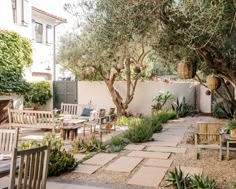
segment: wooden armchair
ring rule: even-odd
[[[18,140],[19,129],[18,128],[16,129],[0,129],[0,152],[12,152],[14,148],[18,147],[17,146]]]
[[[12,189],[16,188],[16,184],[15,179],[16,181],[17,160],[18,156],[20,159],[19,163],[20,162],[18,171],[17,184],[17,188],[26,189],[32,188],[33,189],[46,189],[46,184],[48,171],[49,153],[49,146],[43,146],[41,147],[19,151],[17,151],[16,147],[13,151],[13,157],[11,161],[10,177],[10,181],[8,189]]]
[[[224,124],[220,123],[208,122],[198,122],[197,125],[197,130],[195,134],[195,139],[196,155],[196,159],[198,159],[200,154],[200,150],[203,149],[221,149],[221,144],[222,144],[221,140],[221,136],[219,131],[223,126],[224,128]],[[221,161],[222,157],[221,150],[220,151],[219,158]]]

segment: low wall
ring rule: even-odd
[[[14,94],[6,95],[1,95],[0,97],[0,101],[3,100],[12,100],[13,102],[13,108],[15,109],[19,109],[19,110],[23,109],[23,96],[19,96],[19,95],[12,93]]]
[[[177,82],[175,81],[167,83],[162,81],[140,81],[137,85],[135,92],[134,98],[130,104],[128,110],[141,113],[144,115],[151,115],[151,109],[153,102],[153,98],[159,94],[157,93],[170,91],[177,100],[178,97],[181,101],[183,97],[186,97],[186,101],[190,104],[195,106],[196,102],[195,94],[196,86],[193,82]],[[111,107],[115,107],[110,94],[107,87],[103,81],[78,81],[78,103],[84,104],[90,102],[98,104],[100,108],[104,108],[108,109]],[[115,86],[120,93],[122,97],[125,97],[126,91],[126,81],[116,81]],[[167,106],[170,106],[171,102],[169,102]]]

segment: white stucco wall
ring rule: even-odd
[[[13,100],[13,108],[18,110],[22,110],[23,108],[23,97],[16,94],[11,94],[9,95],[0,95],[0,101],[3,100]]]
[[[197,88],[197,102],[199,111],[205,113],[211,113],[211,103],[212,97],[211,95],[207,96],[209,95],[206,95],[206,91],[208,90],[205,86],[199,85]]]
[[[170,91],[174,97],[181,99],[185,96],[188,103],[194,105],[195,103],[195,87],[194,83],[177,82],[171,83],[167,83],[160,81],[144,81],[138,83],[137,87],[133,101],[129,104],[129,110],[132,111],[139,112],[145,115],[149,115],[151,112],[151,105],[153,104],[152,100],[154,96],[158,95],[159,92],[165,92]],[[104,108],[108,109],[111,107],[115,107],[115,105],[113,104],[111,96],[104,82],[100,81],[91,82],[89,81],[78,81],[78,103],[80,104],[88,103],[91,99],[92,103],[98,104],[100,108]],[[126,83],[123,81],[119,81],[114,84],[119,91],[122,96],[124,96],[126,92]]]

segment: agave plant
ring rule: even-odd
[[[181,103],[180,102],[178,98],[177,101],[172,103],[172,109],[177,113],[178,117],[183,117],[191,115],[194,113],[194,109],[192,105],[189,105],[186,101],[185,97],[183,97],[183,99]]]
[[[215,189],[216,187],[216,181],[213,179],[212,179],[205,175],[193,175],[191,179],[191,184],[192,188],[203,189]]]
[[[166,186],[174,186],[178,189],[188,189],[190,185],[191,181],[191,179],[189,175],[190,174],[186,174],[186,176],[181,169],[176,167],[166,175],[166,181],[170,183]]]

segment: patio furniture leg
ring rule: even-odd
[[[227,150],[226,159],[229,160],[229,141],[227,141]]]
[[[196,133],[195,135],[195,149],[196,147],[195,158],[198,159],[199,159],[199,155],[198,144],[198,140],[197,142],[198,137]]]
[[[222,135],[220,135],[219,138],[220,145],[219,148],[219,160],[222,161]]]

